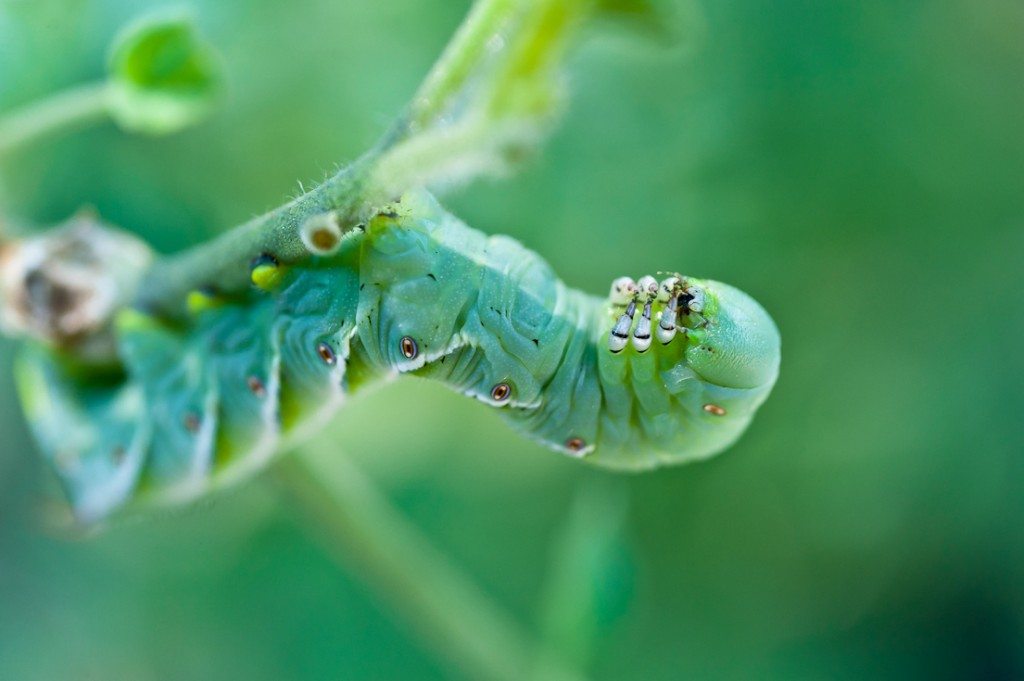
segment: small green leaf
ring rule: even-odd
[[[188,16],[166,14],[143,19],[129,26],[119,35],[111,49],[109,63],[110,97],[109,104],[111,113],[120,126],[131,131],[157,135],[173,133],[196,123],[208,114],[218,95],[221,81],[216,56],[212,48],[200,38]]]

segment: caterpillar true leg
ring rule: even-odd
[[[648,275],[641,278],[638,283],[641,297],[644,301],[643,312],[633,335],[633,346],[638,352],[643,353],[651,346],[651,326],[652,304],[657,298],[659,290],[658,281],[653,277]]]
[[[659,288],[658,282],[653,276],[645,275],[637,282],[637,286],[640,295],[644,297],[644,300],[653,301],[657,296]]]
[[[613,281],[609,297],[610,303],[614,306],[626,306],[633,298],[637,291],[637,283],[630,277],[619,277]]]
[[[643,311],[639,321],[633,334],[633,346],[638,352],[642,353],[649,349],[651,342],[651,323],[652,303],[649,297],[644,305]]]
[[[637,297],[635,294],[628,304],[625,310],[620,316],[609,334],[608,346],[611,353],[619,353],[626,347],[636,311],[637,301]]]
[[[662,281],[659,287],[657,297],[658,302],[665,304],[678,295],[681,288],[681,279],[679,275],[674,275]]]
[[[670,295],[664,308],[661,313],[658,326],[656,333],[659,341],[664,345],[670,343],[676,335],[679,299],[678,295]]]

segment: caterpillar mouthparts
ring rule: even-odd
[[[619,277],[613,281],[609,297],[613,309],[623,308],[608,334],[608,349],[615,354],[622,352],[632,337],[632,345],[637,352],[644,353],[650,348],[652,319],[657,321],[655,336],[662,345],[670,344],[680,330],[685,338],[690,330],[704,327],[708,323],[703,314],[708,299],[705,287],[676,273],[659,282],[652,276],[646,275],[635,281],[629,277]]]

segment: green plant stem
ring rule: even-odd
[[[298,231],[305,219],[320,213],[333,212],[344,230],[351,230],[382,205],[399,197],[408,188],[445,180],[467,180],[477,175],[504,170],[537,136],[534,111],[506,104],[497,110],[492,103],[519,100],[534,87],[543,93],[548,83],[540,79],[558,58],[573,23],[569,18],[583,16],[585,0],[478,0],[440,59],[431,70],[402,119],[365,156],[291,202],[248,223],[206,245],[156,263],[141,288],[137,305],[154,313],[180,317],[188,291],[211,285],[228,294],[249,286],[248,262],[265,252],[285,263],[306,257]],[[519,98],[500,92],[505,89],[515,89]]]
[[[26,105],[7,114],[0,118],[0,157],[43,137],[72,130],[103,119],[108,115],[108,86],[106,82],[98,82],[63,91],[43,100]]]
[[[514,0],[478,0],[445,50],[442,56],[433,67],[413,100],[408,118],[409,126],[414,132],[430,124],[436,117],[450,107],[475,69],[485,57],[491,41],[501,34],[502,27],[512,19],[518,6],[525,3]]]
[[[229,293],[244,289],[250,285],[249,264],[253,258],[263,253],[270,253],[279,261],[286,264],[309,256],[300,239],[299,230],[304,221],[312,216],[328,212],[335,213],[343,230],[350,231],[365,217],[366,201],[365,181],[366,169],[377,155],[372,150],[366,156],[340,171],[317,187],[298,197],[289,203],[224,234],[210,243],[202,244],[179,254],[157,260],[146,276],[137,296],[136,305],[150,312],[176,317],[182,314],[188,292],[207,285],[215,286],[220,292]]]
[[[563,681],[582,681],[580,676],[547,659],[541,673],[536,673],[536,647],[528,635],[402,517],[364,475],[343,456],[332,459],[330,471],[316,471],[314,464],[295,453],[279,462],[275,468],[276,477],[302,515],[304,522],[320,539],[326,550],[338,561],[354,568],[424,639],[462,669],[468,678],[492,681],[521,681],[527,678]]]

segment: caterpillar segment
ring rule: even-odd
[[[776,380],[780,338],[770,318],[754,300],[726,284],[674,275],[660,282],[651,277],[615,279],[609,297],[600,298],[566,287],[539,256],[508,237],[483,235],[444,211],[431,195],[419,190],[384,208],[360,230],[344,231],[332,216],[310,216],[299,222],[308,257],[284,265],[271,253],[252,253],[250,290],[222,294],[210,286],[199,292],[186,319],[166,319],[123,305],[108,329],[114,351],[100,359],[82,357],[71,347],[43,339],[29,345],[20,360],[19,385],[28,418],[80,521],[99,520],[134,500],[180,502],[242,477],[259,467],[288,440],[315,427],[358,389],[398,373],[439,381],[500,411],[513,429],[568,456],[619,470],[640,470],[707,457],[729,445],[741,434]]]

